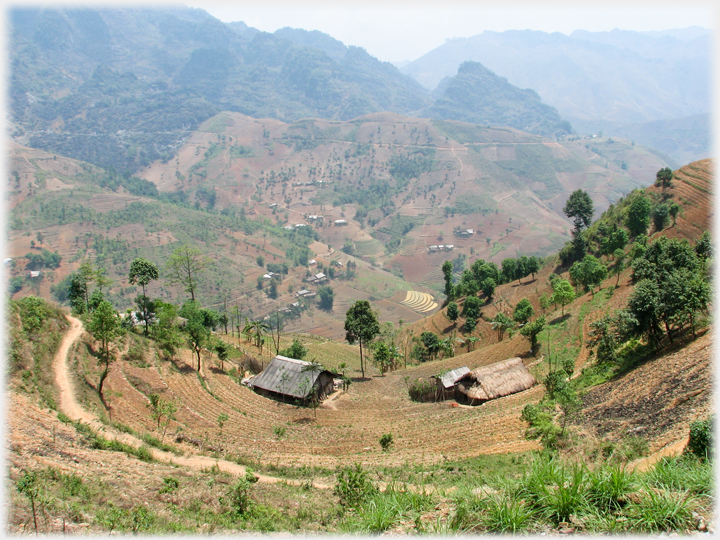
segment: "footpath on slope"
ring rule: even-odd
[[[72,326],[63,339],[53,362],[55,381],[60,394],[59,409],[71,419],[86,424],[94,430],[103,432],[103,435],[138,449],[144,442],[129,434],[120,432],[102,423],[92,414],[84,409],[76,400],[70,370],[68,365],[69,355],[72,346],[80,337],[84,329],[81,321],[71,316],[67,315]],[[204,456],[193,456],[189,457],[177,456],[171,453],[151,448],[149,450],[155,460],[169,464],[183,466],[196,470],[204,470],[216,466],[222,471],[241,476],[246,474],[246,468],[236,463],[220,459],[215,459]],[[260,482],[269,483],[276,483],[285,482],[292,485],[301,485],[303,481],[268,476],[254,473]],[[323,483],[313,482],[313,487],[320,489],[330,489],[333,487]]]

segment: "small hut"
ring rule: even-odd
[[[455,388],[455,384],[458,379],[470,371],[466,365],[440,374],[435,376],[436,384],[436,401],[447,399],[453,397]]]
[[[470,371],[458,379],[455,384],[455,398],[460,402],[477,405],[489,400],[513,394],[530,388],[538,382],[529,371],[520,358],[515,357]]]
[[[250,381],[247,384],[258,393],[283,399],[287,397],[306,400],[314,396],[319,400],[326,398],[333,390],[333,380],[337,375],[323,369],[311,369],[312,363],[278,355],[270,363],[268,367]]]

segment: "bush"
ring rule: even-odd
[[[250,484],[247,479],[243,477],[238,480],[226,493],[224,500],[235,514],[239,515],[243,515],[247,513],[251,506],[250,491]]]
[[[392,447],[393,443],[393,438],[392,434],[388,433],[384,434],[380,437],[379,442],[381,446],[383,451],[387,451]]]
[[[409,385],[408,392],[411,400],[419,402],[434,400],[435,390],[435,386],[429,379],[417,379]]]
[[[355,466],[344,468],[339,472],[334,492],[340,499],[340,503],[344,506],[356,508],[379,491],[369,478],[367,472],[363,470],[360,464],[355,464]]]
[[[686,451],[704,459],[711,457],[714,445],[713,424],[713,417],[702,420],[698,420],[693,422],[690,427],[690,435]]]

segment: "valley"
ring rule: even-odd
[[[716,525],[713,373],[715,244],[709,230],[714,219],[715,163],[707,155],[707,48],[712,32],[698,27],[664,32],[487,32],[453,40],[401,68],[320,32],[286,27],[271,33],[187,7],[47,7],[11,8],[5,250],[7,426],[6,534],[187,534],[418,535],[713,534]]]

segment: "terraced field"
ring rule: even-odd
[[[314,414],[311,409],[263,397],[236,382],[226,371],[221,371],[212,360],[206,360],[201,379],[193,368],[195,362],[187,351],[183,351],[175,362],[155,361],[150,367],[140,368],[122,360],[114,364],[106,385],[112,412],[112,419],[140,431],[151,431],[154,427],[149,417],[147,394],[157,393],[180,404],[176,419],[169,427],[168,433],[180,431],[187,436],[224,450],[227,454],[279,464],[303,464],[333,467],[351,460],[366,464],[393,464],[431,462],[490,453],[518,452],[535,448],[536,444],[523,439],[524,424],[520,419],[521,408],[530,400],[537,400],[543,390],[539,387],[474,408],[452,407],[451,402],[417,403],[410,400],[407,391],[407,381],[473,362],[472,366],[494,360],[489,354],[460,356],[391,373],[383,377],[376,375],[363,380],[356,377],[347,392],[339,392],[323,403]],[[335,367],[343,360],[350,361],[350,345],[346,354],[338,354],[334,363],[329,357],[328,343],[309,343],[310,356],[322,357],[328,367]],[[395,440],[394,452],[382,452],[377,440],[385,433],[392,433]],[[217,420],[222,413],[228,416],[221,433]],[[286,430],[281,438],[275,434],[280,428]],[[197,449],[188,445],[189,452]]]
[[[437,308],[438,304],[430,294],[417,291],[412,290],[407,291],[405,300],[401,301],[400,303],[410,308],[419,313],[426,313],[432,311]]]

